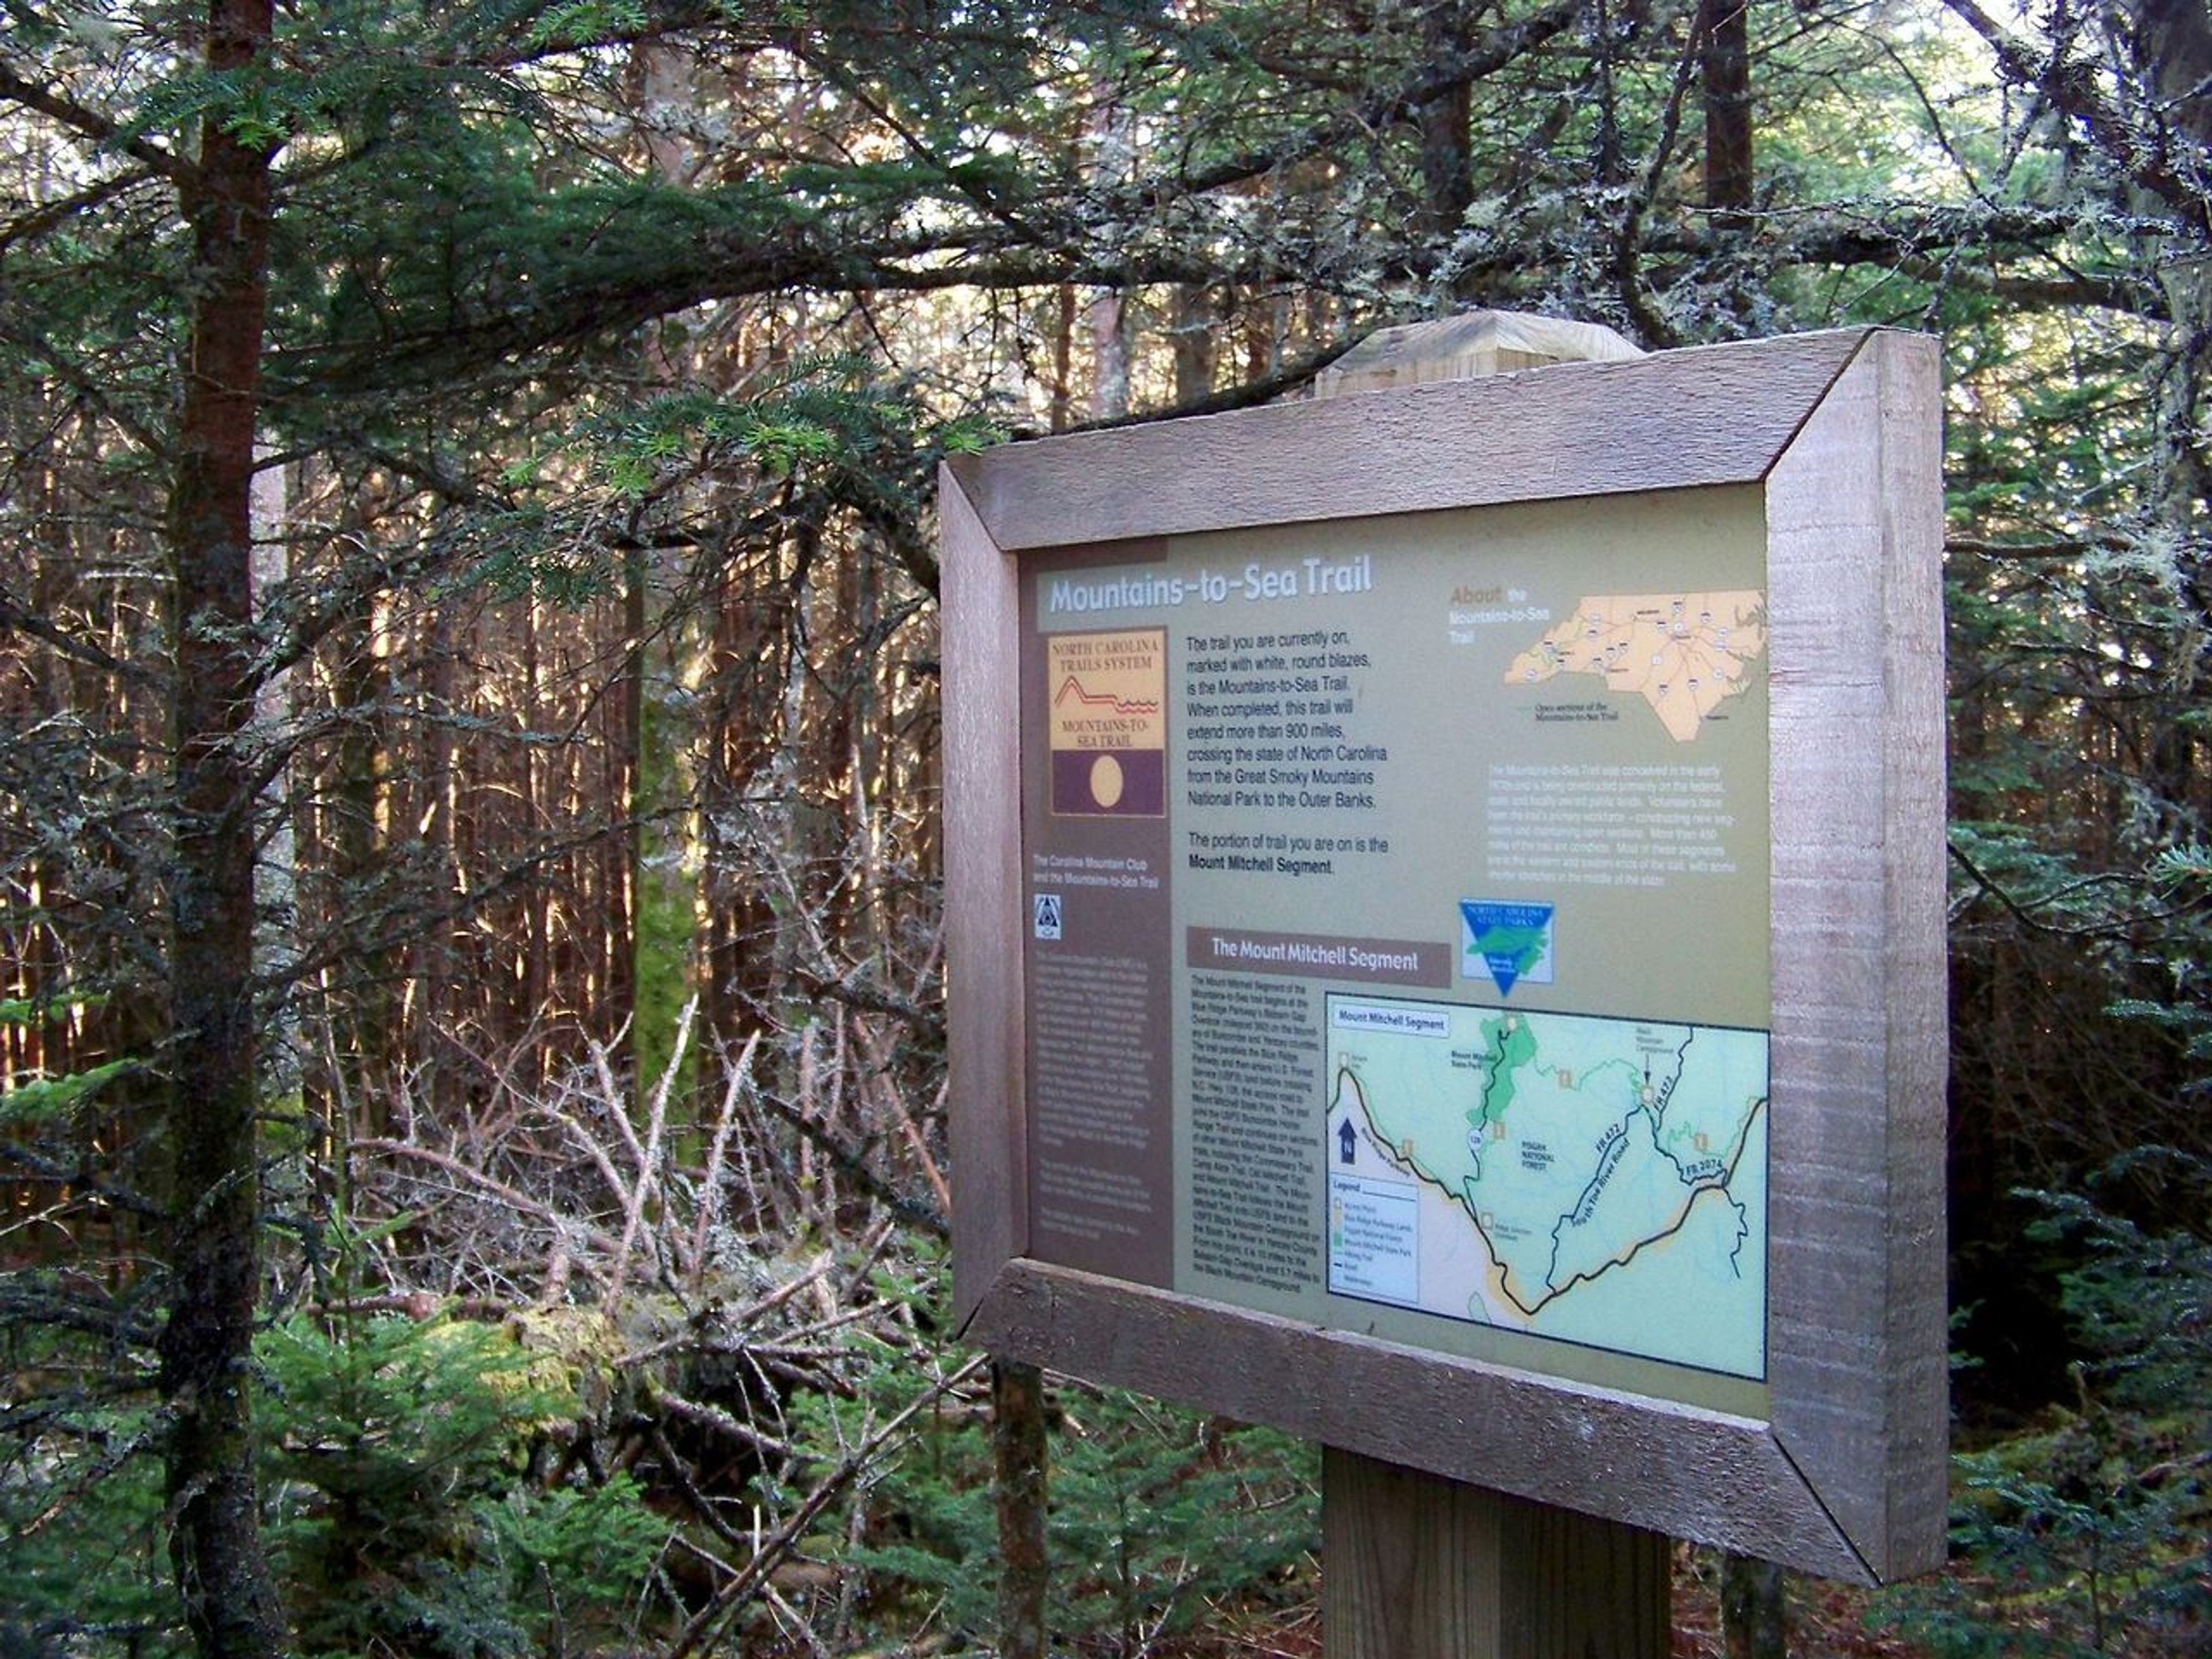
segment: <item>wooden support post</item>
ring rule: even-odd
[[[1374,332],[1316,378],[1316,398],[1480,377],[1578,361],[1621,361],[1644,355],[1632,342],[1604,325],[1486,309]]]
[[[1049,1571],[1047,1527],[1048,1443],[1042,1374],[1036,1366],[1010,1359],[994,1358],[990,1369],[995,1470],[995,1501],[1000,1546],[1000,1653],[1002,1659],[1043,1659],[1048,1650],[1047,1611]]]
[[[1659,1534],[1458,1483],[1339,1449],[1325,1448],[1323,1480],[1323,1653],[1329,1659],[1666,1659],[1669,1644],[1669,1545]],[[1642,355],[1631,342],[1600,325],[1480,310],[1370,336],[1325,374],[1314,395],[1325,398],[1532,368],[1569,361],[1616,360]]]
[[[1474,1487],[1335,1449],[1324,1450],[1323,1651],[1333,1659],[1662,1659],[1669,1643],[1669,1544],[1657,1534]]]

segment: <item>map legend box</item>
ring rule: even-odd
[[[1419,1299],[1419,1188],[1413,1184],[1332,1172],[1330,1185],[1329,1288],[1334,1292],[1411,1306]]]

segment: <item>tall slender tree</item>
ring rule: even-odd
[[[160,1340],[172,1555],[190,1630],[207,1659],[261,1659],[284,1648],[282,1613],[262,1547],[252,1455],[251,1346],[259,1303],[260,1231],[254,972],[256,752],[248,742],[256,702],[252,495],[268,290],[274,133],[216,115],[201,122],[198,159],[182,186],[194,264],[167,537],[173,586],[175,691],[172,752],[175,804],[169,969],[173,1035],[168,1054],[172,1297]],[[271,0],[212,0],[207,17],[206,63],[211,74],[244,80],[264,62],[274,27]]]

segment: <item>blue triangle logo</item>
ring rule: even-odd
[[[1459,902],[1463,923],[1462,973],[1468,977],[1486,971],[1501,996],[1509,994],[1525,975],[1536,983],[1551,983],[1550,968],[1554,907],[1550,904],[1464,899]]]

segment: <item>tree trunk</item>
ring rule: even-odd
[[[2189,614],[2187,624],[2172,631],[2176,647],[2165,668],[2175,708],[2194,707],[2212,670],[2212,563],[2198,551],[2212,495],[2212,459],[2203,441],[2207,395],[2212,395],[2212,258],[2203,255],[2200,239],[2196,257],[2162,260],[2160,277],[2170,312],[2170,356],[2156,380],[2158,400],[2152,500],[2177,549],[2176,589]],[[2166,148],[2185,156],[2212,150],[2212,21],[2203,0],[2135,0],[2135,46],[2152,100],[2168,131],[2156,135]],[[2156,733],[2149,769],[2163,836],[2178,844],[2197,837],[2200,737],[2185,720],[2168,720]],[[2201,237],[2211,212],[2200,198],[2179,219],[2177,248]]]
[[[542,885],[533,883],[525,894],[525,951],[522,980],[521,1021],[525,1029],[547,1012],[552,989],[549,908],[552,899]],[[524,601],[520,619],[522,629],[522,719],[526,730],[534,735],[544,729],[541,691],[539,599],[533,593]],[[522,745],[522,820],[527,844],[535,844],[546,832],[544,769],[535,741]],[[547,1072],[544,1044],[529,1044],[525,1073],[529,1087],[541,1087]]]
[[[644,866],[645,732],[648,563],[642,548],[632,548],[625,554],[617,792],[611,806],[620,816],[614,839],[620,866],[612,880],[619,900],[609,923],[614,930],[610,1012],[614,1021],[628,1033],[617,1058],[618,1079],[626,1085],[632,1103],[641,1103],[651,1079],[641,1075],[649,1042],[640,995],[642,939],[641,921],[647,898],[647,873]]]
[[[259,1212],[255,1126],[253,802],[247,742],[253,710],[250,503],[266,299],[271,158],[210,119],[204,129],[198,172],[185,204],[193,232],[196,271],[168,530],[175,589],[174,865],[171,891],[171,994],[172,1303],[160,1342],[161,1395],[171,1418],[165,1453],[171,1554],[188,1626],[203,1659],[260,1659],[283,1649],[281,1614],[258,1534],[250,1407],[250,1348],[258,1304]],[[242,70],[265,52],[272,27],[271,0],[211,0],[208,58],[216,72]]]
[[[351,1092],[356,1103],[352,1133],[383,1134],[390,1116],[387,1063],[398,1056],[391,952],[380,940],[391,932],[380,897],[371,906],[390,857],[384,818],[390,787],[392,687],[379,644],[384,624],[375,606],[367,606],[334,628],[328,646],[334,708],[341,716],[333,779],[322,793],[322,856],[327,860],[328,895],[315,921],[323,928],[355,909],[370,919],[342,971],[332,973],[333,990],[343,1000],[331,1016],[339,1048],[355,1060],[351,1079],[331,1079],[333,1097]],[[374,532],[368,483],[357,480],[348,488],[339,524],[341,535],[364,537]]]
[[[416,1097],[413,1104],[441,1122],[454,1122],[460,1101],[462,1052],[456,1042],[467,931],[457,908],[464,886],[460,824],[462,745],[454,719],[466,696],[452,606],[434,606],[419,641],[419,684],[429,718],[423,723],[419,753],[420,778],[409,820],[422,826],[422,848],[432,885],[426,894],[435,912],[418,932],[412,951],[412,980],[402,1000],[411,1030],[416,1077],[406,1092]]]
[[[1719,1597],[1725,1659],[1788,1659],[1788,1631],[1785,1573],[1775,1564],[1729,1552],[1722,1555]]]
[[[1737,230],[1747,226],[1754,185],[1747,0],[1700,0],[1698,28],[1700,43],[1700,73],[1705,128],[1705,199],[1716,229]]]
[[[1206,398],[1212,391],[1215,362],[1214,327],[1217,319],[1216,308],[1206,288],[1199,283],[1178,284],[1174,291],[1171,330],[1176,403],[1179,407],[1194,404]]]
[[[1074,416],[1073,352],[1078,315],[1078,295],[1073,284],[1061,283],[1055,291],[1054,300],[1049,430],[1054,433],[1065,432],[1073,423]]]
[[[1417,115],[1420,142],[1420,167],[1424,185],[1420,229],[1429,237],[1445,242],[1458,233],[1474,196],[1470,150],[1471,83],[1463,81],[1419,107]]]
[[[1123,292],[1117,289],[1101,289],[1093,299],[1087,313],[1092,340],[1093,381],[1091,413],[1093,419],[1106,420],[1120,418],[1128,414],[1130,393],[1131,321]]]
[[[1419,137],[1422,195],[1417,228],[1440,258],[1459,232],[1474,196],[1470,138],[1471,81],[1461,80],[1414,109],[1413,118]],[[1437,6],[1426,14],[1423,26],[1425,57],[1432,64],[1447,61],[1467,48],[1471,20],[1456,6]]]
[[[282,988],[256,1037],[264,1095],[281,1101],[298,1097],[303,1085],[306,1051],[293,988],[298,968],[298,838],[287,765],[269,780],[263,796],[270,817],[256,891],[258,981]],[[288,535],[291,507],[286,467],[268,465],[252,480],[252,547],[249,573],[258,610],[289,574]],[[289,671],[270,677],[257,688],[256,714],[264,729],[277,732],[282,743],[292,714]]]
[[[1105,420],[1124,417],[1130,410],[1133,324],[1125,289],[1116,287],[1097,290],[1086,310],[1092,345],[1091,418]],[[1133,116],[1116,101],[1111,89],[1101,87],[1101,101],[1091,116],[1090,173],[1095,184],[1109,188],[1125,184],[1133,178],[1136,157]]]

